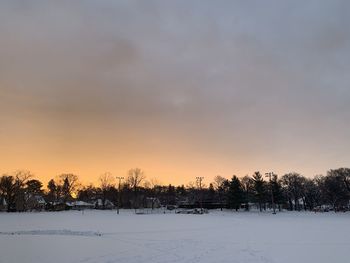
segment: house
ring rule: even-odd
[[[144,207],[147,208],[153,208],[151,209],[159,208],[161,207],[161,203],[159,199],[158,198],[150,197],[146,197],[145,200]]]
[[[62,211],[71,209],[71,206],[70,206],[63,202],[48,202],[47,204],[46,202],[45,210],[52,211]]]
[[[96,209],[112,209],[114,208],[114,204],[109,200],[107,198],[104,202],[104,206],[103,204],[103,200],[101,199],[97,199],[94,204]]]
[[[32,211],[43,211],[45,209],[46,203],[44,199],[41,195],[30,195],[27,200],[27,205],[26,203],[27,210]]]
[[[92,209],[96,206],[93,204],[82,201],[76,201],[71,203],[71,209],[74,210],[79,210]]]

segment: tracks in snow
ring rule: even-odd
[[[40,230],[20,231],[14,231],[4,232],[0,232],[0,235],[41,235],[51,235],[70,236],[90,236],[88,237],[95,236],[102,236],[103,234],[99,232],[89,231],[75,231],[63,229],[64,230]]]

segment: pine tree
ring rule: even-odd
[[[57,201],[57,187],[55,182],[52,178],[48,183],[47,187],[48,189],[48,191],[47,198],[49,202],[53,202]]]
[[[262,204],[265,202],[266,198],[267,191],[266,190],[266,186],[262,176],[260,173],[261,172],[255,172],[253,176],[252,175],[254,193],[255,199],[258,202],[259,206],[259,210],[262,211]]]
[[[233,176],[231,180],[229,185],[228,196],[228,207],[237,211],[239,211],[238,210],[243,202],[244,202],[244,192],[240,181],[238,177],[237,176]]]

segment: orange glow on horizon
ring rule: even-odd
[[[0,174],[22,169],[29,170],[46,184],[49,179],[63,173],[75,173],[83,184],[96,183],[103,172],[110,172],[115,176],[125,176],[128,170],[137,167],[143,169],[148,180],[156,178],[164,184],[187,184],[199,176],[205,177],[204,183],[208,185],[217,174],[226,177],[251,175],[256,171],[282,174],[295,171],[307,177],[324,174],[330,169],[349,166],[350,160],[350,94],[348,73],[350,69],[350,55],[348,16],[340,4],[320,4],[315,11],[312,4],[305,4],[305,8],[296,9],[294,1],[271,5],[261,2],[256,8],[245,1],[157,1],[78,1],[73,5],[65,1],[45,1],[23,5],[20,1],[3,1],[0,11]]]

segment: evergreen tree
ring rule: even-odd
[[[266,190],[266,185],[260,172],[255,172],[253,176],[252,175],[253,185],[254,196],[256,201],[259,205],[259,210],[262,211],[262,206],[266,199],[267,189]]]
[[[48,189],[48,191],[47,198],[49,202],[53,202],[57,201],[57,187],[55,182],[52,178],[48,183],[47,187]]]
[[[238,177],[237,176],[233,176],[230,182],[228,192],[228,207],[237,211],[239,211],[238,210],[243,202],[244,202],[244,192],[240,181]]]

